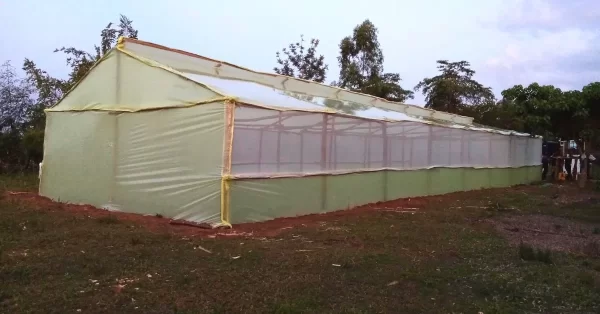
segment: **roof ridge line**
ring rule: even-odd
[[[257,71],[227,62],[206,57],[190,52],[136,39],[122,37],[118,39],[122,47],[128,42],[184,55],[195,58],[201,59],[208,62],[216,63],[215,68],[221,67],[224,65],[239,71],[248,72],[255,75],[266,76],[273,78],[282,78],[281,84],[284,90],[288,90],[284,84],[291,80],[303,84],[308,84],[331,91],[337,96],[342,93],[347,94],[352,97],[357,97],[367,98],[371,101],[360,102],[384,109],[391,110],[411,115],[420,116],[459,123],[468,125],[473,123],[473,118],[469,117],[425,108],[415,105],[390,101],[379,97],[349,90],[316,82],[273,73],[263,72]],[[224,78],[249,81],[237,76],[230,77],[221,75],[215,70],[217,76]],[[275,88],[276,84],[272,84],[254,80],[249,80],[256,83],[269,86]],[[300,90],[289,90],[310,95],[310,93]],[[351,100],[335,97],[334,99],[352,101]],[[313,95],[328,98],[332,98],[324,96],[311,94]],[[210,75],[216,75],[211,73],[206,73]],[[397,106],[401,108],[394,108]]]

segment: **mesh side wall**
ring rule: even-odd
[[[541,139],[520,137],[434,126],[417,122],[388,122],[367,120],[336,115],[293,111],[277,111],[246,106],[237,106],[235,110],[235,126],[232,161],[232,174],[251,177],[275,175],[347,172],[389,168],[409,170],[437,167],[470,167],[493,168],[518,167],[541,164]]]

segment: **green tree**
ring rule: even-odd
[[[100,32],[100,44],[94,46],[94,52],[89,52],[73,47],[64,47],[56,49],[55,52],[62,52],[67,56],[66,63],[70,67],[70,71],[68,79],[61,79],[53,77],[48,73],[40,68],[31,60],[26,58],[24,62],[23,69],[27,75],[30,82],[35,86],[38,97],[38,103],[41,108],[47,108],[57,103],[62,97],[66,93],[79,81],[86,75],[96,62],[102,58],[116,43],[119,37],[122,36],[133,38],[137,38],[139,32],[131,26],[133,22],[122,14],[118,24],[110,23]]]
[[[470,68],[470,63],[466,61],[452,62],[445,60],[437,60],[437,68],[441,73],[435,77],[429,78],[425,78],[416,85],[414,91],[422,91],[426,101],[425,107],[437,110],[453,113],[459,113],[468,106],[487,104],[493,103],[495,99],[491,89],[482,85],[473,78],[475,71]]]
[[[276,56],[279,67],[275,67],[274,71],[278,74],[309,80],[321,83],[325,81],[328,65],[324,63],[324,55],[317,55],[316,51],[319,44],[319,40],[314,38],[310,40],[309,48],[305,48],[305,41],[302,35],[300,41],[289,45],[288,48],[283,48],[281,52],[276,52]]]
[[[338,59],[340,70],[339,80],[331,84],[342,88],[375,96],[386,99],[391,101],[402,102],[409,98],[413,98],[413,92],[408,90],[403,89],[400,85],[401,78],[398,73],[385,73],[383,65],[384,57],[377,38],[378,31],[374,24],[368,20],[366,20],[354,28],[353,35],[343,38],[339,46],[340,50],[340,55]]]
[[[65,94],[86,75],[96,62],[112,49],[120,36],[124,36],[137,39],[138,31],[133,28],[131,20],[121,14],[118,24],[110,23],[100,32],[100,43],[94,46],[93,53],[72,47],[62,47],[54,51],[66,54],[66,62],[70,69],[69,77],[65,79],[54,77],[37,66],[34,61],[26,58],[23,64],[27,83],[31,88],[28,95],[35,95],[35,101],[28,105],[21,103],[18,107],[27,111],[26,117],[18,129],[0,139],[0,146],[5,147],[12,145],[10,149],[4,150],[0,154],[8,154],[14,157],[9,163],[19,165],[25,169],[38,164],[42,159],[45,118],[44,110],[58,103]],[[5,156],[1,156],[3,161],[9,160]],[[18,147],[17,151],[13,147]]]
[[[533,83],[528,86],[516,85],[502,92],[503,97],[502,102],[507,106],[511,106],[514,111],[514,119],[519,121],[523,127],[522,131],[533,134],[542,135],[546,138],[553,139],[578,139],[582,134],[583,128],[583,124],[588,117],[588,113],[580,91],[571,91],[563,92],[562,90],[551,85],[540,85],[537,83]]]
[[[460,114],[474,118],[474,122],[484,125],[502,129],[506,129],[518,131],[524,131],[523,121],[517,118],[515,107],[509,103],[501,100],[497,102],[488,102],[477,105],[465,106],[460,112]]]
[[[583,138],[587,139],[592,148],[596,151],[600,150],[600,82],[593,82],[583,87],[581,95],[584,103],[584,107],[588,114],[587,118],[584,123],[582,134]]]
[[[33,87],[25,80],[18,76],[14,67],[7,60],[0,68],[0,172],[9,172],[20,171],[32,166],[31,159],[27,149],[22,142],[22,138],[27,132],[26,126],[30,118],[28,116],[31,109],[35,104],[33,97]]]
[[[0,132],[8,128],[15,129],[27,121],[29,110],[34,106],[34,101],[32,96],[33,90],[32,86],[25,80],[19,78],[14,67],[8,61],[0,66]]]

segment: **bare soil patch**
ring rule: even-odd
[[[508,215],[489,220],[500,234],[507,238],[511,244],[516,246],[522,243],[528,244],[534,247],[585,255],[596,257],[600,256],[600,234],[596,233],[600,225],[560,217],[543,215]]]

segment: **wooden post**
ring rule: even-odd
[[[382,155],[383,153],[382,165],[384,169],[383,172],[383,200],[386,201],[388,200],[388,185],[389,151],[388,145],[387,128],[387,122],[381,122],[382,132],[383,150]]]
[[[263,129],[261,129],[259,133],[259,140],[258,159],[258,168],[257,166],[258,173],[261,173],[262,159],[263,141]]]
[[[277,134],[277,146],[276,155],[277,169],[277,173],[281,172],[280,171],[281,145],[281,132],[280,132],[282,128],[281,124],[282,120],[282,113],[283,112],[279,111],[277,127],[276,126]]]
[[[427,149],[427,169],[429,170],[426,170],[427,176],[427,187],[428,195],[431,195],[432,189],[432,171],[436,171],[434,169],[430,168],[432,164],[432,126],[428,124]]]
[[[304,138],[304,130],[301,130],[300,133],[300,171],[302,174],[303,170],[303,152],[304,144],[303,146]]]
[[[328,114],[323,114],[322,126],[321,135],[321,172],[326,172],[327,168],[327,161],[326,163],[327,155],[327,132],[328,124],[327,122],[328,118]],[[322,173],[321,178],[321,208],[324,212],[327,208],[327,175]]]

